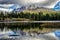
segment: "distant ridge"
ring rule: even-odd
[[[48,8],[44,7],[36,6],[36,4],[32,4],[28,6],[26,10],[23,11],[26,12],[36,12],[34,13],[39,12],[41,11],[42,12],[60,12],[52,9],[54,8]]]
[[[60,12],[60,0],[53,8],[49,8],[42,6],[41,7],[39,3],[36,3],[28,5],[21,5],[15,4],[11,5],[13,4],[8,4],[4,5],[0,4],[0,11],[1,11],[5,12],[3,11],[10,12],[18,12],[27,11],[31,12],[29,11],[34,12],[41,12],[39,11],[46,12]],[[9,7],[9,5],[10,5],[10,6]]]

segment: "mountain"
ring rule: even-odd
[[[13,10],[13,11],[17,12],[21,12],[27,8],[24,6],[22,6],[18,8]]]
[[[15,4],[0,4],[0,11],[4,12],[8,12],[19,11],[23,9],[23,6],[22,6]]]
[[[27,5],[23,5],[13,4],[0,4],[0,11],[11,12],[18,11],[16,12],[27,11],[40,12],[38,11],[47,12],[56,12],[60,11],[60,1],[52,8],[47,8],[43,6],[39,6],[41,5],[38,3],[31,4]]]
[[[53,9],[57,11],[60,11],[60,0],[54,7]]]
[[[53,8],[49,8],[42,6],[41,6],[38,4],[37,3],[28,5],[27,7],[26,5],[26,10],[23,12],[41,12],[39,11],[46,12],[60,12],[60,0]]]
[[[55,8],[49,8],[37,6],[34,4],[31,5],[30,5],[26,8],[27,9],[23,11],[26,12],[36,12],[34,13],[39,12],[41,11],[42,12],[60,12],[53,9]]]

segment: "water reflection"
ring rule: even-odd
[[[35,34],[35,33],[30,33],[31,34],[24,32],[23,31],[19,30],[18,31],[15,31],[16,30],[12,31],[13,30],[5,31],[5,30],[3,32],[0,32],[0,40],[59,40],[58,37],[56,37],[56,35],[54,34],[54,32],[51,32],[51,33],[46,33],[46,34],[39,34],[39,35],[37,33]],[[1,33],[3,33],[1,34]],[[28,34],[28,35],[27,35]],[[33,35],[32,35],[33,34]],[[32,35],[32,36],[31,35]]]
[[[0,26],[0,40],[59,40],[59,37],[56,36],[55,32],[43,33],[44,34],[41,33],[37,34],[39,33],[30,32],[26,32],[22,31],[22,29],[27,28],[28,30],[31,26],[32,27],[34,28],[35,26],[39,27],[40,24],[43,24],[41,23],[28,23],[30,24],[26,23],[1,23]],[[59,33],[60,35],[60,31],[58,31],[57,34]]]

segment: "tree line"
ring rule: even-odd
[[[0,19],[4,20],[6,18],[24,18],[33,20],[37,21],[46,20],[50,21],[48,20],[60,20],[60,13],[45,13],[45,16],[43,12],[33,13],[28,12],[24,13],[25,12],[21,12],[17,13],[19,12],[13,13],[14,12],[9,13],[5,13],[5,14],[2,12],[0,12]]]

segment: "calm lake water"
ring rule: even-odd
[[[0,40],[59,40],[59,39],[55,34],[54,32],[46,33],[42,34],[32,33],[24,32],[20,30],[15,31],[17,30],[8,30],[4,29],[3,31],[0,31]]]
[[[27,26],[28,25],[29,26],[30,25],[34,26],[32,25],[36,26],[38,26],[42,23],[32,23],[34,24],[28,23],[15,23],[9,22],[11,23],[7,22],[8,23],[4,22],[6,23],[0,23],[0,40],[60,40],[59,37],[58,38],[55,34],[55,32],[51,32],[47,33],[39,34],[31,32],[32,33],[26,32],[24,32],[20,29]],[[35,24],[36,24],[37,25],[35,25]],[[60,31],[59,30],[59,32],[60,32]]]

